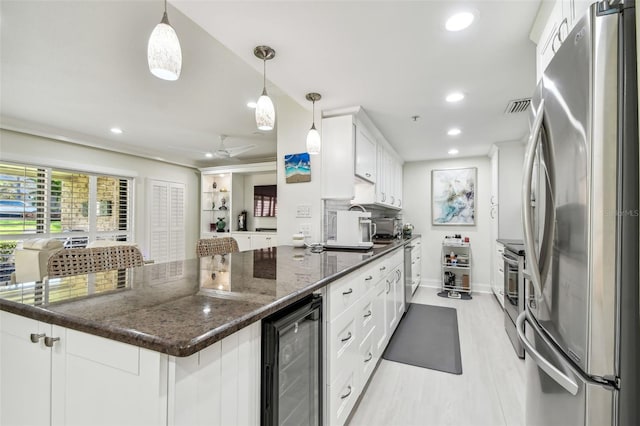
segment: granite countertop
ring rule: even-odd
[[[115,271],[55,279],[46,284],[25,283],[0,287],[0,309],[27,317],[123,342],[175,356],[189,356],[321,288],[373,260],[391,252],[419,236],[415,235],[410,239],[402,240],[366,251],[325,251],[321,253],[311,253],[310,249],[283,246],[197,259],[147,265],[122,272]]]

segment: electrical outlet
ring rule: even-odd
[[[296,211],[296,217],[299,218],[311,218],[311,205],[298,205]]]
[[[307,223],[305,223],[300,225],[300,230],[305,236],[306,237],[310,237],[311,235],[311,224]]]

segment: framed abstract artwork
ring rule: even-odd
[[[432,220],[432,225],[444,225],[471,226],[475,225],[475,201],[477,172],[477,168],[461,168],[456,169],[432,170],[431,176]]]

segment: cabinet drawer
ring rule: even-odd
[[[356,374],[353,370],[348,373],[341,376],[330,385],[328,390],[329,398],[329,424],[333,426],[339,426],[344,424],[350,413],[358,397],[359,390],[356,383]]]
[[[356,318],[355,312],[349,311],[341,315],[329,324],[327,347],[329,362],[329,368],[330,374],[329,381],[331,382],[342,373],[353,369],[357,352],[358,340]]]
[[[378,279],[377,280],[378,272],[377,264],[367,267],[358,275],[357,279],[361,290],[361,294],[365,294],[372,288],[373,288]]]
[[[330,321],[336,318],[356,302],[360,297],[362,293],[362,286],[360,280],[359,275],[350,274],[348,276],[330,284],[328,294],[329,309],[328,316],[328,320]]]
[[[374,277],[377,282],[387,276],[392,270],[395,265],[396,260],[395,256],[391,256],[384,259],[379,262],[376,266],[375,271],[377,275]]]
[[[370,333],[375,323],[374,318],[374,305],[372,297],[368,297],[369,293],[359,301],[357,305],[356,313],[356,317],[358,328],[357,332],[359,337],[361,341]]]
[[[359,347],[357,362],[357,366],[358,378],[357,383],[359,383],[361,388],[364,388],[375,367],[378,357],[376,357],[376,353],[374,341],[374,333],[372,329],[371,331],[362,342]]]

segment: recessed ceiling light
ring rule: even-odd
[[[448,151],[449,156],[450,155],[455,155],[459,153],[458,149],[454,148],[453,148]]]
[[[458,128],[450,128],[452,129],[448,130],[447,134],[451,136],[456,136],[461,134],[461,130]]]
[[[257,103],[253,101],[247,103],[247,107],[254,109],[257,107]]]
[[[474,15],[469,12],[462,12],[453,15],[446,21],[445,28],[449,31],[459,31],[464,29],[468,27],[472,23],[474,19]]]
[[[123,133],[122,129],[121,129],[117,127],[113,127],[109,130],[113,133],[116,134],[121,134]]]
[[[465,95],[463,93],[459,92],[455,92],[448,94],[446,97],[446,101],[449,102],[458,102],[464,99]]]
[[[210,158],[214,157],[212,156],[214,155],[210,152],[206,152],[208,153],[205,153],[205,157]]]

